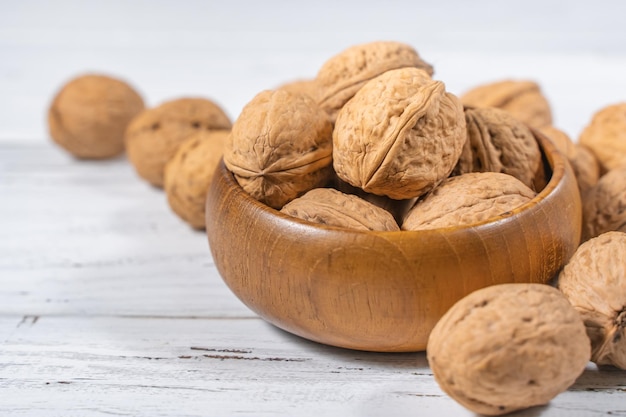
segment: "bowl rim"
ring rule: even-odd
[[[421,235],[448,233],[470,230],[476,231],[496,227],[499,223],[508,221],[536,207],[542,202],[551,197],[556,189],[562,186],[567,168],[567,162],[564,156],[547,136],[534,128],[529,127],[539,146],[541,153],[541,163],[548,167],[551,173],[550,178],[546,185],[530,200],[510,211],[481,221],[469,224],[448,226],[429,229],[409,230],[381,231],[352,229],[339,226],[319,224],[288,215],[255,199],[240,186],[233,173],[226,168],[223,157],[218,166],[221,176],[227,181],[227,185],[235,188],[237,194],[256,209],[260,210],[268,215],[276,216],[282,222],[288,222],[303,228],[318,231],[349,233],[359,235],[374,235],[383,237],[400,236],[407,237],[412,236],[417,237]]]

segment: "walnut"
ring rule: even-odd
[[[505,80],[486,84],[473,88],[459,97],[464,105],[475,107],[493,107],[502,109],[510,113],[520,121],[532,127],[539,128],[552,124],[552,113],[547,99],[542,93],[538,84],[532,81],[516,80]]]
[[[354,195],[345,194],[331,188],[317,188],[307,192],[302,196],[291,201],[282,208],[281,212],[310,222],[359,230],[392,231],[398,231],[399,227],[390,213]]]
[[[293,81],[281,84],[275,89],[282,89],[294,93],[303,93],[308,95],[317,102],[320,94],[320,89],[318,84],[315,79],[299,79]]]
[[[387,211],[390,212],[398,224],[401,224],[408,211],[415,203],[417,199],[394,200],[386,196],[384,196],[368,193],[357,187],[355,187],[344,181],[335,175],[331,180],[329,185],[342,193],[354,195]]]
[[[432,229],[452,226],[469,225],[504,216],[509,215],[510,211],[528,202],[535,196],[535,192],[514,177],[503,173],[487,172],[483,173],[470,173],[448,178],[430,193],[416,203],[409,211],[402,224],[402,230]]]
[[[103,75],[88,74],[72,79],[57,93],[52,102],[48,112],[48,124],[51,137],[59,145],[78,158],[95,159],[108,158],[121,154],[124,150],[124,132],[130,120],[144,108],[144,103],[141,97],[130,85],[123,81]]]
[[[505,111],[495,108],[465,108],[465,115],[467,130],[467,140],[458,163],[454,170],[455,175],[473,172],[502,172],[513,176],[517,178],[530,188],[538,189],[542,186],[536,186],[536,182],[542,180],[543,170],[541,151],[534,135],[530,129],[524,124]]]
[[[413,47],[404,43],[387,41],[378,41],[350,47],[325,62],[318,72],[316,79],[320,89],[319,104],[331,116],[331,120],[335,120],[339,109],[345,105],[366,82],[389,70],[407,67],[413,67],[423,69],[430,77],[434,73],[431,65],[423,61]]]
[[[598,183],[593,187],[589,191],[585,196],[583,203],[583,216],[582,239],[584,241],[609,231],[619,231],[626,232],[626,166],[621,168],[610,171],[599,179]]]
[[[612,365],[626,370],[626,262],[626,233],[612,231],[602,234],[580,245],[578,249],[560,274],[558,280],[558,287],[582,316],[592,348],[591,360],[599,365]]]
[[[594,155],[584,146],[574,143],[564,131],[552,126],[547,126],[539,130],[553,141],[558,150],[562,152],[567,158],[574,172],[580,193],[584,197],[587,193],[597,182],[600,176],[600,167]]]
[[[339,112],[333,133],[333,165],[338,176],[345,181],[368,192],[396,199],[408,199],[420,196],[432,189],[450,174],[458,159],[466,139],[465,120],[461,104],[455,96],[446,92],[444,84],[433,80],[422,70],[414,67],[388,71],[364,85]]]
[[[583,130],[579,138],[579,143],[589,148],[598,160],[603,170],[606,171],[626,165],[626,103],[620,103],[605,107],[594,114],[591,121]]]
[[[173,157],[181,143],[193,134],[200,130],[213,130],[228,129],[232,126],[229,118],[219,106],[211,100],[202,98],[181,98],[165,102],[156,107],[147,109],[135,117],[131,122],[126,131],[125,139],[128,156],[139,176],[156,186],[162,187],[164,180],[164,171],[166,163]]]
[[[329,179],[332,172],[332,125],[326,114],[309,95],[292,93],[284,90],[267,90],[256,95],[244,108],[234,124],[225,149],[224,162],[243,189],[256,199],[274,208],[280,209],[286,203],[310,190],[326,183]]]
[[[546,403],[569,387],[585,369],[590,356],[590,346],[581,317],[558,290],[548,285],[519,283],[495,285],[473,292],[456,303],[439,321],[430,334],[427,346],[427,357],[435,378],[442,389],[460,404],[477,413],[488,415],[499,415]]]
[[[214,172],[222,157],[226,139],[230,132],[226,130],[218,130],[212,131],[200,130],[192,135],[182,143],[175,154],[168,162],[165,168],[164,187],[169,205],[176,214],[196,229],[203,229],[205,225],[205,202],[209,186],[212,180]]]

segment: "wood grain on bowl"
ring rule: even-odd
[[[353,349],[394,352],[425,350],[429,333],[439,318],[458,300],[473,291],[493,284],[515,282],[548,282],[573,254],[580,240],[581,204],[575,179],[570,166],[550,141],[540,134],[536,134],[544,155],[550,178],[545,188],[531,202],[498,218],[471,226],[419,231],[367,232],[311,224],[285,215],[256,201],[243,191],[223,164],[219,166],[207,196],[207,233],[214,262],[227,285],[247,306],[269,322],[287,331],[318,342]]]

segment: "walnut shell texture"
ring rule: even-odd
[[[291,81],[279,85],[276,89],[282,89],[294,93],[304,93],[308,95],[312,98],[317,102],[318,98],[321,93],[320,88],[318,84],[316,79],[299,79]]]
[[[449,175],[457,162],[466,139],[465,120],[461,104],[455,96],[446,92],[444,84],[433,80],[422,70],[415,68],[404,68],[389,71],[365,84],[339,112],[333,133],[333,165],[338,176],[345,181],[368,192],[397,199],[415,198],[428,192]]]
[[[560,274],[558,280],[558,287],[579,312],[585,323],[587,333],[591,341],[592,351],[591,360],[599,365],[613,365],[622,369],[626,368],[626,233],[618,232],[607,232],[580,245],[578,249]]]
[[[231,133],[227,130],[219,130],[211,131],[201,130],[191,136],[181,144],[174,156],[168,162],[165,168],[164,187],[169,205],[176,214],[196,229],[205,229],[205,202],[209,186],[212,180],[214,172],[222,157],[227,137]]]
[[[448,178],[430,193],[420,200],[409,210],[402,224],[402,230],[411,230],[432,229],[453,226],[470,225],[503,216],[529,201],[535,196],[535,192],[514,177],[503,173],[487,172],[483,173],[470,173]]]
[[[503,80],[478,86],[464,93],[460,98],[464,105],[475,107],[491,107],[503,109],[511,114],[523,123],[536,128],[540,128],[552,124],[552,114],[549,102],[541,91],[540,87],[536,82],[525,80]]]
[[[498,415],[546,403],[569,387],[584,370],[590,356],[590,346],[581,317],[560,292],[551,286],[540,284],[502,284],[484,288],[471,293],[453,305],[435,326],[429,337],[427,351],[429,364],[440,387],[455,400],[472,411],[487,415]]]
[[[358,230],[393,231],[398,231],[399,227],[390,213],[354,195],[345,194],[331,188],[316,188],[293,200],[284,206],[281,210],[285,214],[315,223],[348,228]]]
[[[576,177],[581,195],[583,198],[590,189],[597,183],[600,176],[600,165],[591,151],[584,146],[573,142],[567,134],[561,130],[553,126],[547,126],[540,129],[540,132],[547,136],[567,158],[573,170]]]
[[[607,106],[603,108],[594,114],[591,121],[583,130],[579,138],[579,143],[589,148],[599,161],[604,171],[606,171],[626,165],[626,102]]]
[[[163,187],[165,165],[174,155],[179,147],[186,139],[200,130],[213,130],[230,129],[231,123],[224,111],[213,101],[203,98],[181,98],[165,102],[156,107],[147,109],[135,117],[131,122],[126,131],[125,140],[128,156],[139,176],[158,187]]]
[[[243,189],[256,199],[274,208],[279,209],[288,202],[310,190],[324,185],[330,178],[332,171],[332,125],[327,115],[315,102],[312,98],[303,93],[293,93],[280,89],[263,91],[255,96],[244,108],[234,124],[225,149],[224,162]]]
[[[423,69],[430,77],[434,73],[431,65],[422,60],[416,50],[411,46],[403,43],[390,41],[377,41],[368,43],[351,46],[325,62],[318,72],[316,79],[320,89],[320,94],[318,98],[320,106],[329,114],[334,122],[340,108],[344,106],[365,83],[387,71],[405,67],[413,67]]]
[[[470,172],[502,172],[513,176],[517,178],[529,187],[536,188],[537,179],[543,175],[541,152],[533,132],[523,123],[505,111],[495,108],[465,108],[465,114],[467,129],[467,140],[460,158],[454,170],[454,174],[462,174]]]
[[[585,196],[583,203],[583,220],[582,235],[583,241],[609,231],[619,231],[626,232],[626,166],[619,169],[615,169],[609,172],[600,178],[595,186],[591,188]]]
[[[59,145],[78,158],[93,159],[111,158],[120,154],[124,151],[124,132],[131,119],[144,109],[144,102],[138,93],[126,82],[104,75],[88,74],[73,79],[63,86],[53,99],[48,112],[48,124],[51,137]]]

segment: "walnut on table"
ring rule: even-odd
[[[600,178],[595,186],[591,188],[585,196],[583,203],[583,216],[582,239],[585,241],[608,231],[621,231],[626,232],[626,166],[621,168],[612,170]]]
[[[125,140],[128,156],[138,175],[157,187],[163,187],[165,165],[174,155],[181,144],[190,136],[201,130],[215,130],[230,129],[231,123],[224,111],[214,101],[204,98],[181,98],[165,102],[156,107],[144,110],[132,120],[126,131]]]
[[[330,116],[334,123],[338,112],[355,94],[365,83],[389,70],[407,67],[422,68],[430,77],[434,73],[431,65],[423,61],[415,49],[411,46],[403,43],[390,41],[376,41],[352,46],[327,60],[319,70],[316,79],[320,92],[318,99],[318,103]]]
[[[527,126],[505,111],[495,108],[465,108],[465,116],[467,128],[467,140],[454,172],[455,175],[473,172],[500,172],[514,176],[529,187],[538,190],[544,187],[546,181],[543,169],[541,151],[534,135]]]
[[[427,357],[435,378],[442,389],[460,404],[477,413],[488,415],[499,415],[546,403],[572,385],[585,368],[590,358],[590,346],[581,317],[558,290],[548,285],[519,283],[495,285],[475,291],[454,304],[438,322],[430,334],[427,346]]]
[[[390,213],[357,196],[346,194],[331,188],[316,188],[295,199],[288,203],[280,211],[284,213],[314,223],[348,228],[356,230],[391,231],[398,231],[399,227]]]
[[[591,360],[600,365],[612,365],[626,370],[626,233],[613,231],[600,235],[580,245],[575,253],[558,277],[558,287],[578,311],[585,322],[587,334],[591,341],[592,351]]]
[[[55,96],[48,110],[48,124],[51,137],[59,145],[76,157],[88,159],[100,159],[114,157],[124,152],[124,132],[133,117],[144,109],[144,102],[140,95],[128,84],[121,80],[104,75],[92,74],[87,74],[75,78],[66,83]]]
[[[536,82],[525,80],[503,80],[476,86],[459,97],[464,105],[474,107],[491,107],[503,109],[511,114],[522,122],[532,127],[539,128],[552,124],[552,112],[548,101],[541,91],[540,87]]]
[[[175,154],[168,162],[165,168],[164,187],[169,205],[177,215],[196,229],[203,229],[205,225],[205,199],[215,171],[223,155],[226,140],[230,132],[229,130],[219,130],[211,131],[201,130],[192,135],[182,143]]]
[[[388,71],[366,83],[339,112],[333,133],[333,166],[338,176],[343,180],[370,193],[387,196],[394,199],[408,199],[420,196],[431,190],[448,176],[456,164],[466,139],[465,120],[461,104],[455,96],[446,92],[443,82],[432,80],[426,72],[415,67]]]
[[[626,165],[626,103],[619,103],[604,107],[593,115],[591,121],[584,129],[579,137],[579,143],[589,148],[593,153],[601,165],[603,172],[618,168]]]
[[[432,229],[453,226],[462,226],[474,224],[505,215],[514,209],[528,202],[535,196],[535,192],[511,175],[492,172],[470,173],[448,178],[430,193],[420,200],[409,210],[402,224],[402,230],[415,230]]]
[[[280,89],[275,91],[266,90],[256,95],[244,108],[234,124],[224,152],[224,162],[244,190],[256,199],[274,208],[279,209],[288,202],[312,189],[325,185],[332,175],[332,124],[325,113],[308,94],[291,92]]]

